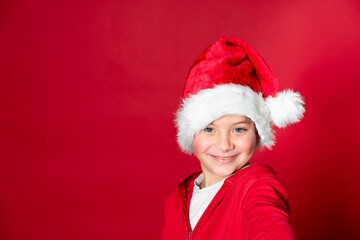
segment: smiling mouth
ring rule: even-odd
[[[231,162],[235,159],[236,159],[238,155],[231,156],[225,157],[212,155],[210,156],[218,162],[223,163],[227,163]]]

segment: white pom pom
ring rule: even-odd
[[[295,123],[301,120],[305,111],[304,104],[304,102],[300,94],[291,90],[285,90],[282,92],[278,93],[276,97],[270,97],[266,98],[266,103],[271,113],[271,117],[274,124],[275,125],[281,128],[283,128],[290,124]]]

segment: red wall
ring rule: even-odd
[[[31,1],[20,0],[0,2],[0,96],[1,100],[0,189],[0,239],[160,239],[164,198],[181,179],[200,167],[195,159],[179,152],[176,142],[173,120],[188,70],[192,62],[202,49],[224,35],[234,35],[247,41],[258,50],[278,77],[282,88],[293,88],[305,96],[307,112],[303,121],[284,130],[277,129],[277,144],[273,150],[258,153],[252,161],[265,162],[274,167],[289,194],[293,224],[298,239],[360,239],[359,221],[360,209],[360,158],[359,154],[360,114],[359,88],[360,26],[359,1],[342,0],[274,1],[200,1]]]

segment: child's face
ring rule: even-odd
[[[254,122],[245,116],[231,115],[226,115],[214,121],[198,134],[194,138],[193,147],[195,156],[199,159],[205,178],[205,185],[210,185],[225,178],[246,165],[253,155],[255,150],[258,137],[256,131]]]

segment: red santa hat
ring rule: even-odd
[[[182,150],[190,155],[193,151],[193,137],[214,120],[226,115],[242,115],[248,117],[254,122],[260,138],[259,145],[270,149],[275,144],[273,125],[282,128],[290,124],[300,121],[305,111],[303,106],[304,102],[300,94],[291,90],[279,91],[278,81],[270,69],[264,61],[250,45],[243,41],[234,37],[227,36],[220,39],[202,52],[192,65],[185,86],[180,107],[176,115],[176,124],[178,129],[177,140]]]

